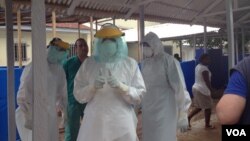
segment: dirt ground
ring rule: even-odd
[[[204,115],[203,111],[199,113],[195,116],[193,118],[191,121],[192,128],[186,132],[184,133],[177,133],[177,137],[178,141],[221,141],[221,127],[215,114],[215,107],[218,102],[219,98],[218,97],[220,96],[216,96],[216,100],[215,98],[214,101],[211,118],[211,125],[212,123],[215,127],[215,129],[206,129],[204,128],[205,124],[204,119]],[[62,129],[60,135],[60,141],[64,141],[64,133]],[[190,109],[191,111],[193,107],[191,105]]]
[[[178,133],[177,135],[178,141],[215,141],[221,141],[221,127],[215,114],[215,107],[218,102],[218,99],[214,99],[214,104],[211,117],[211,121],[210,121],[215,127],[215,129],[205,129],[204,126],[205,126],[204,115],[203,111],[199,113],[191,120],[191,124],[192,126],[191,130],[188,130],[188,132],[182,133]],[[192,108],[191,106],[190,111]]]

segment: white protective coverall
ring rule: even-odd
[[[145,36],[144,41],[146,43],[151,47],[153,52],[152,56],[143,60],[142,69],[142,73],[145,83],[147,90],[143,98],[142,103],[142,141],[175,141],[178,139],[176,137],[177,127],[187,129],[188,125],[188,121],[187,116],[188,109],[191,103],[191,100],[188,92],[187,92],[182,71],[179,62],[173,58],[175,57],[169,55],[164,52],[162,43],[156,34],[150,32]]]
[[[47,110],[46,114],[48,114],[49,118],[49,124],[54,126],[51,127],[48,131],[50,135],[49,137],[50,141],[58,141],[59,139],[59,134],[57,122],[57,112],[56,108],[62,109],[65,112],[67,104],[67,95],[66,78],[65,73],[61,65],[59,64],[46,63],[47,66],[48,64],[48,71],[47,69],[48,75],[48,90],[49,98],[48,100],[43,102],[48,102],[48,107],[39,107],[42,108],[46,108]],[[33,86],[32,79],[32,70],[31,63],[24,68],[20,81],[20,84],[17,96],[17,102],[19,107],[17,108],[16,113],[16,122],[18,131],[22,141],[32,141],[32,95],[33,97],[32,90]],[[41,113],[44,114],[46,113]]]
[[[84,116],[83,123],[80,128],[77,141],[136,141],[137,136],[136,133],[136,127],[137,121],[134,110],[134,105],[140,104],[142,95],[145,91],[145,87],[143,79],[140,71],[136,61],[130,57],[126,57],[119,61],[114,63],[102,63],[98,62],[92,57],[88,57],[84,62],[76,75],[74,83],[74,95],[77,100],[81,103],[88,102],[84,112]],[[104,78],[108,78],[109,72],[111,70],[111,74],[119,81],[128,86],[128,90],[127,93],[120,93],[118,89],[113,88],[106,82],[101,89],[93,90],[94,84],[95,79],[98,74],[103,76]],[[100,74],[99,70],[102,70]]]

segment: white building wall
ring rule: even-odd
[[[6,34],[5,29],[0,29],[0,66],[6,66],[7,64],[6,39]],[[23,61],[23,65],[26,65],[31,62],[32,57],[32,53],[31,32],[29,31],[22,31],[22,42],[27,44],[27,61]],[[71,44],[74,44],[76,39],[78,39],[78,33],[76,32],[66,32],[58,31],[56,36],[67,42]],[[52,36],[52,32],[47,30],[46,39],[47,45],[53,37]],[[14,31],[14,43],[17,43],[18,41],[17,35],[17,31]],[[81,34],[81,37],[88,41],[88,37],[87,34]],[[18,62],[15,62],[15,66],[18,66]],[[14,47],[13,48],[14,50]]]
[[[7,55],[6,40],[6,33],[4,29],[4,31],[0,29],[0,66],[6,66],[7,62],[6,57],[7,59]]]
[[[193,47],[187,46],[183,46],[182,51],[182,61],[188,61],[196,59],[195,58],[195,48]]]
[[[138,43],[128,43],[128,56],[134,58],[138,63],[139,61],[139,48]]]

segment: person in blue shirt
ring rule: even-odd
[[[231,74],[229,82],[224,94],[220,100],[216,107],[216,113],[221,124],[250,124],[250,56],[244,59],[240,62],[231,70],[230,74]]]
[[[68,97],[68,104],[67,121],[65,131],[65,141],[76,141],[78,133],[80,126],[80,121],[83,117],[83,112],[86,105],[86,102],[85,104],[81,104],[76,101],[73,94],[74,80],[76,74],[82,63],[88,56],[88,46],[85,40],[86,39],[80,38],[78,39],[77,39],[75,43],[75,47],[77,52],[77,55],[70,58],[66,61],[65,61],[63,66],[66,74],[67,83]]]

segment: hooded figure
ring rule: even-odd
[[[187,92],[182,71],[179,62],[172,56],[164,52],[162,43],[158,36],[154,33],[150,32],[145,37],[143,41],[143,49],[144,59],[142,63],[142,72],[145,83],[147,90],[144,96],[142,103],[142,141],[175,141],[178,139],[176,138],[177,126],[181,131],[185,131],[188,127],[188,122],[187,115],[188,109],[191,103],[190,97],[188,92]]]
[[[88,102],[84,112],[84,116],[83,123],[80,128],[77,141],[136,141],[137,137],[136,132],[136,128],[137,120],[135,115],[134,106],[140,104],[142,95],[145,91],[145,87],[144,82],[136,61],[133,59],[127,56],[127,46],[125,41],[122,36],[123,34],[117,27],[111,24],[105,24],[95,35],[95,50],[94,55],[86,59],[76,75],[74,83],[74,95],[77,101],[81,103]]]
[[[54,38],[50,43],[48,47],[47,62],[48,67],[47,73],[48,71],[48,92],[49,98],[44,101],[48,103],[48,107],[40,107],[46,109],[49,117],[49,124],[54,126],[47,132],[51,133],[49,137],[50,141],[57,141],[59,138],[59,133],[57,123],[57,109],[63,110],[66,114],[67,100],[67,95],[66,78],[65,73],[63,69],[61,64],[63,60],[67,58],[67,51],[69,44],[65,42],[58,38]],[[33,86],[32,79],[32,68],[31,63],[25,67],[21,76],[19,90],[18,89],[17,100],[18,107],[16,110],[16,123],[19,134],[22,141],[32,141],[32,106],[33,108],[32,101],[33,94],[32,91]]]

